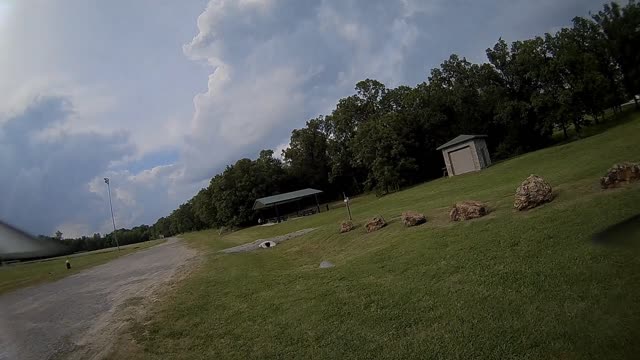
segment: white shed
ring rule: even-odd
[[[442,150],[443,155],[446,166],[447,174],[450,176],[458,175],[474,171],[478,171],[491,165],[491,161],[485,140],[486,135],[460,135],[437,148],[437,150]]]

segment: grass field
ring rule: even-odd
[[[434,181],[383,197],[365,196],[354,199],[352,209],[358,228],[348,234],[338,234],[338,223],[347,216],[343,208],[269,227],[255,227],[222,236],[213,230],[183,235],[186,240],[204,254],[206,262],[165,299],[132,332],[140,351],[130,357],[134,358],[210,359],[390,359],[419,358],[468,359],[608,359],[639,358],[640,347],[640,226],[626,231],[626,241],[603,244],[592,242],[592,235],[640,212],[640,182],[607,191],[600,189],[598,179],[613,164],[620,161],[640,161],[640,116],[593,137],[514,158],[477,173]],[[554,186],[555,201],[524,213],[512,210],[514,192],[519,183],[531,173],[541,175]],[[268,250],[224,256],[216,250],[312,226],[318,230]],[[493,211],[484,218],[462,223],[450,223],[447,212],[455,201],[468,199],[487,201]],[[429,223],[415,228],[404,228],[398,218],[403,209],[425,212]],[[379,213],[391,222],[388,227],[367,235],[362,225],[366,219]],[[318,269],[322,259],[337,264],[333,269]]]
[[[114,250],[110,251],[101,250],[80,254],[74,254],[68,257],[62,257],[21,264],[19,263],[11,265],[0,267],[0,294],[22,287],[33,285],[44,282],[57,280],[67,276],[72,275],[80,271],[109,261],[121,256],[155,245],[165,240],[155,240],[142,243],[134,244],[122,247],[121,251]],[[65,260],[68,258],[73,267],[68,271],[65,266]]]

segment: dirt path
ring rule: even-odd
[[[151,302],[160,286],[175,278],[183,264],[186,268],[193,263],[196,253],[173,237],[163,244],[128,255],[55,282],[22,289],[0,296],[0,360],[13,359],[98,358],[111,351],[110,345],[115,341],[119,332],[126,324],[127,317],[141,310]]]

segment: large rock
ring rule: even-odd
[[[449,214],[452,221],[462,221],[481,217],[487,214],[488,210],[487,205],[481,202],[469,200],[456,203],[453,207]]]
[[[350,231],[354,229],[354,225],[353,225],[352,221],[343,221],[340,225],[340,230],[339,228],[340,233],[345,233]]]
[[[414,211],[406,211],[401,214],[401,218],[404,225],[409,227],[419,225],[424,223],[427,221],[425,215]]]
[[[380,229],[387,225],[387,224],[382,216],[376,216],[367,222],[366,227],[367,232],[372,232]]]
[[[604,189],[614,187],[621,183],[626,183],[634,181],[640,180],[640,163],[634,163],[626,162],[624,163],[616,164],[608,170],[607,174],[603,177],[600,180],[601,187]]]
[[[552,188],[549,183],[544,180],[543,178],[536,175],[531,175],[523,181],[521,185],[517,188],[515,196],[514,207],[519,210],[524,210],[533,208],[550,201],[553,199]]]

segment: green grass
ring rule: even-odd
[[[634,119],[593,137],[517,157],[477,173],[433,181],[386,197],[365,196],[354,199],[352,209],[358,228],[348,234],[338,234],[338,222],[347,216],[343,208],[270,227],[253,227],[219,237],[215,230],[188,234],[183,237],[205,255],[206,262],[157,306],[145,321],[134,326],[133,335],[141,350],[131,358],[211,359],[392,359],[417,358],[467,359],[478,358],[503,359],[607,359],[638,358],[640,345],[640,230],[628,231],[633,240],[621,245],[600,245],[591,240],[593,234],[640,212],[640,183],[606,191],[599,188],[599,178],[613,164],[620,161],[640,161],[640,115]],[[553,202],[523,213],[512,210],[513,195],[518,184],[531,173],[541,175],[551,183],[557,196]],[[283,243],[272,249],[240,254],[219,254],[219,249],[309,227],[319,228],[305,236]],[[487,217],[462,223],[449,223],[448,210],[454,202],[467,199],[486,201],[493,210]],[[429,223],[418,227],[404,228],[397,218],[404,209],[425,212]],[[367,235],[362,225],[367,218],[380,213],[391,223],[381,230]],[[323,259],[337,264],[333,269],[317,269]]]
[[[65,261],[68,257],[62,257],[35,262],[20,264],[21,263],[0,267],[0,294],[14,290],[18,288],[29,286],[44,282],[57,280],[67,276],[75,274],[85,269],[102,264],[121,256],[156,245],[165,240],[156,240],[123,247],[120,251],[96,252],[91,252],[84,254],[77,254],[68,258],[73,267],[68,271],[65,266]]]

